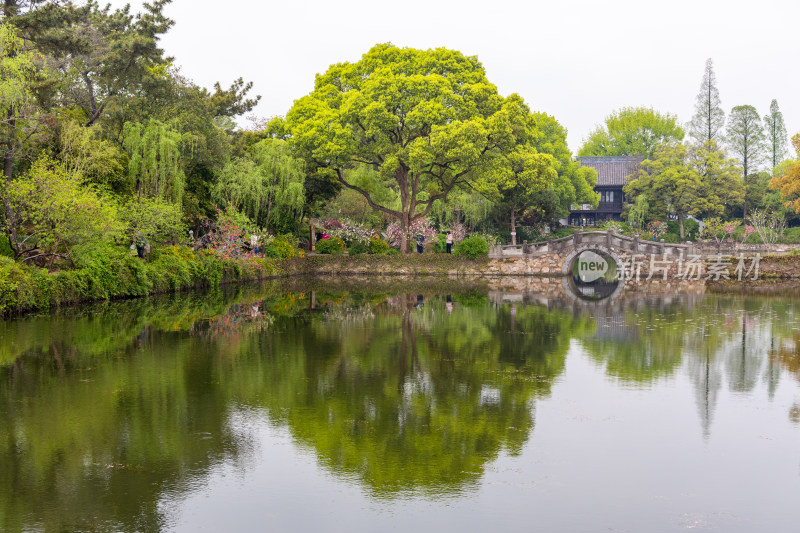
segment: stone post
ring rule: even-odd
[[[639,250],[639,236],[637,233],[633,238],[633,252],[638,254]]]
[[[548,237],[547,240],[547,251],[548,253],[552,253],[554,251],[553,248],[553,241],[551,237]]]
[[[612,229],[607,231],[606,239],[606,243],[609,248],[612,247],[612,242],[614,233]]]

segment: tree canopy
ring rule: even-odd
[[[535,121],[522,99],[516,95],[503,98],[486,78],[483,67],[477,59],[448,49],[419,50],[382,44],[374,47],[357,62],[336,64],[317,77],[313,92],[297,101],[286,117],[293,143],[312,171],[328,175],[344,186],[362,193],[372,207],[397,219],[405,232],[415,220],[427,216],[436,200],[445,199],[458,186],[491,192],[505,186],[514,174],[506,157],[516,146],[530,143],[535,133]],[[382,178],[390,179],[399,196],[399,205],[395,207],[377,202],[371,193],[348,179],[347,171],[364,164],[374,167]],[[406,249],[408,240],[405,234],[400,248]]]
[[[671,114],[662,114],[651,108],[635,107],[627,107],[614,112],[605,119],[605,124],[596,128],[588,137],[577,153],[581,156],[626,156],[643,155],[648,158],[652,156],[659,144],[680,141],[684,138],[684,130],[678,125],[677,117]]]
[[[681,144],[667,144],[660,146],[653,158],[642,163],[642,170],[625,186],[624,191],[638,203],[638,198],[643,195],[647,200],[648,218],[666,220],[672,215],[677,216],[681,226],[681,237],[684,236],[683,222],[687,216],[721,216],[729,206],[741,205],[744,198],[744,188],[741,181],[737,179],[739,171],[734,162],[726,159],[713,142],[691,147]]]

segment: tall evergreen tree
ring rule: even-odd
[[[787,153],[788,137],[782,113],[779,109],[777,100],[773,99],[770,106],[770,112],[763,118],[766,129],[767,141],[767,151],[770,158],[771,167],[774,169],[785,158]]]
[[[757,170],[759,165],[764,161],[766,139],[764,128],[757,110],[753,106],[743,105],[733,107],[728,120],[726,138],[730,150],[737,156],[742,168],[743,181],[746,185],[748,176]],[[748,207],[745,199],[743,216],[746,220]]]
[[[710,57],[706,62],[704,74],[700,90],[696,98],[695,113],[689,125],[689,134],[700,143],[706,143],[713,140],[719,141],[720,132],[725,123],[725,114],[721,107],[719,93],[716,84],[716,77],[713,70],[713,63]]]

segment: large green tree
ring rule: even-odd
[[[513,246],[517,244],[516,235],[516,225],[518,218],[528,213],[534,213],[539,209],[547,206],[538,206],[542,194],[557,177],[553,157],[548,154],[540,154],[530,147],[519,146],[516,150],[507,156],[512,173],[501,187],[497,200],[498,208],[510,217],[510,226]]]
[[[777,100],[773,99],[770,106],[770,112],[766,115],[763,118],[766,129],[767,143],[767,151],[771,165],[773,170],[783,161],[787,154],[788,136],[783,117],[778,105]]]
[[[720,133],[725,124],[725,114],[721,107],[721,103],[716,83],[716,78],[713,68],[713,62],[710,57],[706,62],[704,74],[699,93],[696,98],[695,111],[689,126],[689,134],[699,143],[706,143],[720,140]]]
[[[684,132],[678,123],[676,116],[671,114],[663,114],[651,108],[635,107],[628,107],[614,112],[605,119],[605,124],[596,128],[588,137],[578,152],[580,156],[626,156],[643,155],[649,158],[654,154],[655,150],[660,144],[683,140]]]
[[[408,251],[408,229],[415,220],[427,216],[436,200],[444,199],[457,187],[482,187],[511,173],[503,158],[527,135],[529,112],[519,97],[503,98],[486,78],[484,68],[477,59],[448,49],[420,50],[381,44],[375,46],[357,62],[336,64],[317,77],[314,90],[308,95],[297,100],[287,116],[287,122],[299,154],[307,161],[310,170],[326,174],[343,185],[362,194],[373,208],[396,218],[403,229],[401,248]],[[378,203],[370,193],[347,179],[347,170],[363,164],[372,165],[383,177],[392,179],[400,197],[400,205],[396,208]]]
[[[253,146],[248,157],[234,159],[222,169],[212,193],[215,199],[224,207],[231,207],[244,213],[256,223],[266,228],[274,224],[277,219],[294,218],[293,214],[301,212],[305,200],[303,186],[305,177],[302,163],[292,156],[285,140],[266,139]]]
[[[163,8],[172,0],[158,0],[144,4],[144,13],[131,15],[129,5],[112,11],[109,4],[103,7],[91,0],[81,5],[76,5],[71,2],[50,2],[17,17],[15,21],[38,51],[47,55],[51,64],[60,74],[57,85],[53,89],[53,97],[64,105],[78,105],[85,111],[87,127],[101,119],[108,105],[119,104],[130,94],[146,91],[149,85],[165,82],[165,73],[171,61],[157,45],[160,37],[175,23],[163,15]]]
[[[766,152],[766,138],[763,124],[757,110],[751,105],[741,105],[733,108],[729,116],[726,132],[726,138],[728,146],[732,153],[736,155],[742,169],[742,180],[746,184],[750,174],[758,170],[759,165],[763,163]],[[748,207],[745,201],[744,206],[744,217],[746,220]]]
[[[35,131],[39,110],[34,97],[33,84],[37,74],[33,53],[23,47],[23,40],[19,35],[17,28],[9,23],[5,22],[0,25],[0,151],[2,151],[4,178],[9,182],[13,176],[15,159],[23,144]]]
[[[572,153],[567,146],[567,130],[553,117],[543,112],[534,112],[535,129],[529,142],[538,153],[553,155],[554,165],[557,175],[545,191],[537,195],[531,205],[535,219],[537,214],[543,215],[542,220],[552,223],[568,215],[570,206],[577,204],[591,204],[596,206],[600,197],[594,190],[597,180],[597,170],[582,165],[572,157]]]
[[[742,205],[745,190],[738,178],[738,169],[733,161],[727,160],[713,142],[692,147],[681,144],[666,144],[659,147],[654,157],[641,163],[642,168],[624,188],[625,193],[636,201],[642,194],[648,200],[649,218],[665,220],[671,215],[679,218],[681,239],[685,236],[683,223],[687,216],[721,216],[729,206]]]

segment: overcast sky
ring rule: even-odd
[[[570,149],[576,151],[589,132],[614,110],[626,106],[646,106],[677,115],[682,124],[691,120],[706,58],[712,57],[723,108],[727,114],[733,106],[749,104],[765,115],[773,98],[778,100],[790,136],[800,131],[800,72],[798,68],[800,4],[797,0],[674,0],[665,3],[642,0],[461,1],[405,0],[400,2],[295,0],[258,2],[243,0],[174,0],[164,12],[177,22],[163,40],[163,46],[181,68],[183,74],[204,87],[220,80],[225,87],[238,76],[254,82],[254,93],[263,96],[255,114],[266,117],[285,114],[296,99],[312,91],[315,74],[324,72],[331,63],[356,61],[376,43],[391,42],[399,46],[421,48],[446,47],[477,56],[501,94],[520,93],[533,109],[549,113],[568,129]],[[120,6],[127,2],[115,0],[111,5]],[[131,2],[136,11],[142,2]]]

